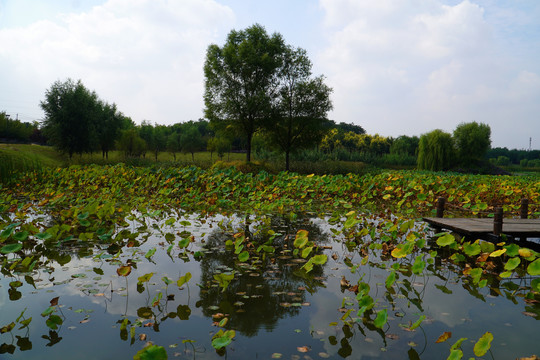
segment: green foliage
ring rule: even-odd
[[[285,154],[285,170],[290,170],[290,153],[298,149],[312,147],[320,142],[325,132],[329,129],[330,123],[327,119],[327,114],[332,108],[330,97],[331,89],[325,84],[322,76],[311,78],[311,63],[304,49],[287,46],[284,50],[282,56],[283,62],[279,71],[279,77],[281,82],[272,112],[272,121],[267,122],[265,129],[273,143],[277,145]]]
[[[462,123],[457,126],[453,133],[454,143],[456,147],[458,157],[461,165],[465,166],[473,164],[483,158],[490,146],[491,142],[490,135],[491,137],[491,130],[489,125],[475,122],[468,123]]]
[[[247,161],[251,161],[251,142],[254,133],[261,128],[265,119],[269,117],[272,99],[276,96],[278,70],[281,64],[281,55],[284,50],[284,42],[280,34],[269,36],[263,27],[257,24],[240,31],[233,30],[229,33],[225,43],[221,48],[217,45],[210,45],[207,50],[206,59],[204,67],[205,81],[205,91],[204,98],[206,107],[205,112],[207,118],[214,124],[215,128],[233,128],[237,134],[242,134],[247,146]]]
[[[39,104],[45,113],[45,119],[43,123],[43,129],[50,142],[60,151],[68,154],[70,159],[74,153],[80,154],[96,150],[101,144],[101,150],[105,153],[113,146],[117,131],[121,123],[120,116],[116,111],[115,105],[111,106],[102,102],[95,93],[87,89],[80,80],[75,83],[73,80],[69,79],[63,82],[57,81],[45,92],[45,100]]]
[[[419,141],[418,154],[418,167],[419,169],[436,171],[449,169],[452,164],[452,161],[454,157],[454,145],[451,135],[441,130],[437,129],[421,136]]]
[[[37,129],[37,123],[33,124],[22,122],[16,119],[11,119],[3,110],[0,114],[0,139],[3,139],[14,142],[30,142],[32,135]]]

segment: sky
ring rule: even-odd
[[[223,45],[227,35],[232,29],[240,30],[257,23],[265,27],[268,33],[280,32],[288,44],[306,49],[313,64],[313,76],[324,75],[326,84],[332,88],[333,109],[328,115],[333,121],[359,124],[370,134],[396,137],[402,135],[417,136],[435,129],[441,129],[450,133],[461,123],[476,121],[491,126],[492,146],[522,149],[540,149],[540,1],[536,0],[234,0],[0,0],[0,110],[24,121],[39,121],[44,115],[39,105],[54,81],[80,80],[104,101],[117,104],[118,109],[138,123],[144,120],[166,125],[204,118],[204,82],[203,65],[209,44]]]

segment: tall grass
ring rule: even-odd
[[[42,163],[35,157],[19,156],[6,153],[0,153],[0,183],[4,185],[9,185],[14,182],[23,174],[31,172],[38,176],[42,173],[43,169]]]

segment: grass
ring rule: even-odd
[[[191,153],[177,153],[176,158],[169,152],[158,152],[157,161],[154,153],[148,151],[143,158],[126,158],[121,151],[111,151],[106,160],[100,152],[78,155],[74,155],[70,160],[67,155],[57,152],[54,148],[47,146],[20,144],[0,144],[0,181],[7,183],[17,173],[34,170],[43,167],[62,167],[72,165],[79,165],[94,164],[103,165],[121,163],[125,163],[132,166],[150,167],[155,166],[171,166],[178,167],[195,165],[201,168],[209,168],[213,166],[225,167],[233,166],[245,172],[256,172],[263,170],[273,173],[277,173],[284,170],[284,159],[280,157],[263,160],[259,160],[254,155],[255,161],[251,163],[245,163],[246,153],[235,153],[225,154],[222,160],[215,153],[203,152],[195,152],[193,159]],[[325,160],[326,161],[291,161],[291,171],[303,174],[340,174],[351,173],[362,174],[368,172],[374,172],[374,168],[361,162]]]

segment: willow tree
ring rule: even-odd
[[[247,147],[247,161],[251,161],[251,145],[253,136],[270,117],[272,102],[277,95],[279,82],[278,73],[282,63],[282,55],[285,47],[282,35],[275,33],[269,36],[262,25],[257,24],[240,31],[233,30],[228,34],[226,42],[222,47],[213,44],[208,47],[204,66],[205,82],[205,114],[215,129],[231,128],[243,136]]]
[[[455,157],[454,143],[451,134],[450,134],[438,129],[422,135],[419,141],[417,165],[419,169],[437,171],[450,169]]]

